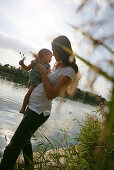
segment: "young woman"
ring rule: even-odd
[[[78,71],[78,67],[75,63],[75,58],[71,57],[73,53],[70,41],[69,40],[66,36],[59,36],[52,41],[52,46],[53,54],[56,60],[56,63],[54,68],[48,75],[44,66],[40,64],[37,65],[37,71],[41,74],[42,78],[42,83],[35,87],[29,99],[29,101],[28,106],[26,110],[25,115],[17,129],[9,144],[6,148],[0,165],[0,170],[9,170],[13,169],[14,166],[19,155],[22,149],[25,163],[25,170],[26,168],[30,169],[34,169],[33,166],[33,161],[32,146],[30,140],[34,132],[49,118],[52,105],[52,101],[55,97],[60,96],[66,91],[68,87],[72,82],[75,76]]]

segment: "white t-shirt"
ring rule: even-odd
[[[29,99],[29,101],[28,108],[29,108],[35,112],[39,114],[43,112],[45,113],[45,115],[51,114],[50,113],[52,105],[52,100],[49,100],[46,95],[45,92],[44,88],[43,87],[43,83],[40,83],[39,85],[35,87]],[[48,72],[48,77],[50,82],[52,85],[52,86],[56,84],[59,79],[63,76],[67,76],[71,78],[72,80],[75,75],[75,72],[73,68],[68,66],[58,69],[53,69],[49,74]]]

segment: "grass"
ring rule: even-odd
[[[47,169],[56,170],[91,170],[96,168],[97,163],[98,159],[97,159],[100,154],[101,150],[103,151],[101,152],[105,152],[104,160],[106,161],[106,160],[110,162],[110,166],[108,166],[112,168],[114,167],[113,163],[114,163],[112,158],[114,155],[114,151],[112,143],[109,145],[105,145],[105,144],[101,142],[104,129],[103,130],[105,117],[107,113],[103,110],[103,105],[101,110],[102,116],[99,117],[95,115],[96,114],[92,115],[87,114],[86,119],[81,123],[83,124],[79,124],[80,128],[80,134],[75,133],[72,139],[74,142],[74,144],[70,144],[71,138],[67,133],[68,132],[64,132],[63,137],[59,139],[59,143],[53,139],[49,139],[45,136],[41,136],[44,138],[42,143],[41,144],[37,146],[39,151],[39,146],[40,148],[40,152],[34,153],[34,165],[35,169],[40,170],[49,170]],[[23,169],[24,165],[23,162],[18,159],[19,161],[16,166],[16,170],[19,169]],[[47,150],[51,145],[52,149],[52,150],[47,151]],[[79,123],[77,120],[73,120],[76,121],[76,124]],[[46,139],[47,143],[45,145],[45,141]],[[104,169],[103,170],[105,169],[105,166],[103,167]],[[21,158],[22,160],[22,155]]]

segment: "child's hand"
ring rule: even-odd
[[[20,54],[22,58],[22,60],[25,60],[27,58],[24,56],[25,55],[20,52]]]
[[[24,64],[24,60],[20,60],[19,63],[19,65],[23,65]]]
[[[41,64],[37,64],[36,69],[40,74],[42,74],[46,72],[46,71],[45,67]]]
[[[46,70],[47,75],[50,71],[51,70]]]

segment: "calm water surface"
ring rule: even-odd
[[[19,111],[21,107],[23,99],[28,89],[20,86],[12,82],[9,82],[5,80],[0,79],[0,155],[2,155],[4,149],[7,144],[10,140],[16,129],[23,117],[23,115],[19,113]],[[77,119],[81,122],[85,117],[86,113],[94,114],[96,109],[97,108],[86,104],[69,100],[64,100],[55,99],[57,100],[53,100],[51,115],[47,122],[43,125],[42,129],[46,137],[48,138],[52,137],[53,139],[58,140],[58,132],[61,136],[63,134],[62,133],[61,129],[66,130],[71,137],[74,132],[80,133],[79,132],[79,127],[77,122],[72,119]],[[35,135],[40,141],[40,130],[38,130],[35,134]],[[36,139],[35,141],[33,138],[32,143],[33,141],[33,148],[35,145]]]

